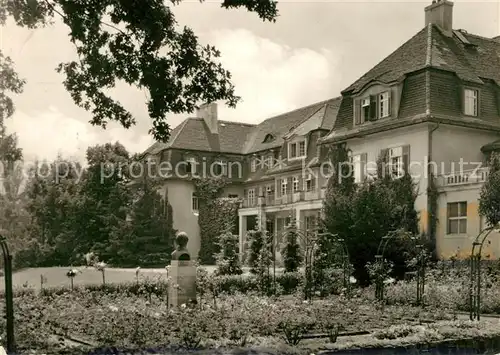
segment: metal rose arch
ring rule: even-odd
[[[12,257],[9,251],[6,239],[3,235],[0,235],[0,242],[2,249],[4,261],[5,294],[5,310],[7,339],[7,354],[15,353],[16,349],[15,348],[14,323],[13,295],[12,274]]]
[[[470,258],[470,276],[469,299],[469,306],[470,320],[480,320],[481,296],[480,298],[481,286],[481,259],[483,246],[487,238],[495,229],[500,228],[497,226],[491,226],[482,230],[476,237],[473,243]]]

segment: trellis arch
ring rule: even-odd
[[[418,243],[418,237],[415,236],[408,232],[397,230],[389,233],[380,240],[375,258],[376,262],[383,267],[385,266],[385,252],[389,243],[389,242],[402,235],[407,239],[412,241],[417,252],[417,266],[416,276],[417,282],[416,303],[422,305],[423,303],[423,298],[425,287],[425,272],[426,260],[424,246]],[[380,301],[384,301],[384,281],[381,277],[377,277],[376,281],[375,294],[376,299]]]
[[[482,230],[476,237],[473,243],[470,258],[470,276],[469,299],[469,311],[471,320],[480,320],[481,296],[480,298],[481,286],[481,260],[484,243],[489,235],[499,226],[495,227],[488,227]]]

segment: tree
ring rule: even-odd
[[[248,256],[247,262],[251,273],[256,274],[258,273],[260,256],[262,250],[264,246],[264,232],[260,230],[252,230],[247,232]]]
[[[480,193],[479,210],[480,215],[485,217],[486,221],[489,226],[497,226],[500,222],[500,153],[493,152],[490,158],[489,167],[489,174],[487,179],[483,185]]]
[[[191,113],[199,103],[225,100],[230,107],[234,107],[240,98],[234,95],[234,88],[230,81],[231,75],[217,62],[220,52],[212,46],[201,46],[193,31],[186,27],[179,29],[171,8],[161,0],[25,0],[5,0],[0,3],[0,24],[4,25],[9,15],[20,26],[33,29],[50,25],[59,16],[69,29],[70,41],[75,45],[79,60],[59,64],[57,71],[65,74],[64,86],[76,104],[93,114],[91,124],[106,127],[107,121],[115,121],[128,128],[135,124],[135,118],[118,102],[105,92],[119,81],[149,92],[147,107],[153,124],[150,132],[155,139],[165,141],[169,138],[169,124],[165,121],[168,113]],[[262,19],[274,22],[278,14],[275,0],[222,0],[222,8],[244,8],[257,14]],[[171,0],[173,5],[179,4],[182,0]]]
[[[79,203],[80,190],[79,179],[81,178],[82,168],[78,163],[60,157],[52,162],[37,162],[29,173],[30,175],[26,185],[25,192],[29,202],[27,206],[31,221],[29,232],[30,238],[29,247],[19,257],[18,266],[56,266],[67,265],[74,261],[74,255],[80,241],[75,232],[76,225],[80,222],[77,218]]]
[[[397,178],[382,171],[384,166],[381,156],[379,160],[377,177],[360,183],[356,187],[353,183],[352,174],[343,173],[340,180],[336,175],[330,179],[327,196],[324,202],[325,217],[323,223],[327,231],[345,240],[354,269],[354,275],[361,284],[368,284],[369,276],[365,266],[369,262],[373,262],[381,239],[390,233],[400,229],[414,234],[418,234],[418,215],[414,207],[415,200],[417,195],[413,181],[407,171],[402,178]],[[395,276],[403,276],[406,266],[406,262],[411,256],[413,245],[409,245],[408,240],[395,238],[389,245],[384,257],[395,264],[394,272]],[[318,252],[324,268],[332,264],[335,257],[331,243],[326,241],[319,243]],[[339,172],[346,164],[348,155],[345,147],[339,146],[335,148],[336,154],[332,160],[335,166],[339,166]]]
[[[168,196],[162,196],[157,190],[155,184],[147,179],[143,179],[133,187],[134,201],[130,209],[127,222],[113,230],[108,251],[110,255],[110,263],[124,267],[130,267],[139,265],[145,267],[162,267],[169,264],[174,247],[174,242],[176,231],[173,227],[172,209],[168,201]]]
[[[296,231],[294,228],[290,228],[286,233],[285,238],[285,242],[284,246],[282,250],[285,272],[296,272],[299,268],[302,261],[302,257],[300,248],[300,244],[298,242],[298,236]]]
[[[216,263],[217,267],[216,272],[217,275],[241,275],[243,272],[239,261],[238,250],[238,243],[239,239],[238,235],[234,235],[231,230],[233,228],[229,225],[228,225],[225,232],[219,236],[218,240],[219,248],[219,252],[216,256]]]

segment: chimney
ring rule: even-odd
[[[196,114],[197,118],[202,118],[212,134],[218,134],[218,126],[217,107],[217,103],[213,102],[214,103],[207,103],[202,105],[197,109]]]
[[[425,25],[434,24],[439,26],[443,30],[446,35],[452,36],[453,27],[453,2],[446,0],[433,0],[433,3],[425,8]]]

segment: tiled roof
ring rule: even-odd
[[[492,79],[500,83],[500,41],[470,34],[463,31],[455,31],[451,37],[447,36],[435,25],[429,25],[423,29],[347,88],[342,92],[357,92],[370,82],[377,81],[388,83],[395,81],[410,73],[429,67],[446,70],[456,73],[458,77],[464,80],[481,83],[481,78]],[[463,35],[472,45],[464,44],[459,36]]]
[[[313,124],[310,130],[317,129],[331,130],[341,98],[338,98],[323,101],[288,112],[268,119],[257,125],[248,124],[231,121],[223,121],[219,120],[218,135],[214,135],[210,133],[202,118],[189,118],[185,120],[171,131],[171,137],[168,143],[156,143],[146,150],[144,154],[157,154],[161,151],[168,148],[240,154],[248,154],[282,146],[284,137],[288,132],[299,124],[308,122],[312,115],[319,113],[316,119],[310,120]],[[275,139],[270,142],[263,143],[267,134],[272,134]]]
[[[243,153],[247,154],[261,151],[273,148],[281,147],[284,141],[283,138],[289,131],[310,117],[324,106],[327,104],[334,104],[341,99],[339,98],[332,99],[323,101],[297,109],[293,111],[270,118],[257,125]],[[263,143],[266,135],[270,133],[276,137],[274,141],[267,143]]]

